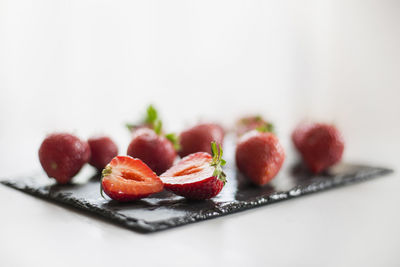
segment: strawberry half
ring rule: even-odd
[[[127,156],[116,156],[111,161],[102,172],[101,189],[101,193],[104,191],[110,198],[119,201],[131,201],[146,197],[151,194],[159,192],[163,190],[163,183],[155,173],[143,162],[139,159],[137,159]]]
[[[222,189],[226,182],[226,176],[222,169],[226,162],[222,158],[223,151],[220,144],[218,152],[216,143],[212,141],[211,145],[212,157],[209,153],[203,152],[199,152],[191,154],[180,160],[177,164],[173,166],[160,176],[166,188],[178,195],[184,196],[185,198],[199,200],[208,199],[217,195]]]

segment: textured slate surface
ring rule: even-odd
[[[339,186],[363,181],[389,173],[389,169],[357,165],[341,164],[325,175],[312,177],[299,166],[294,168],[292,176],[279,177],[269,185],[262,187],[251,186],[241,175],[228,170],[229,181],[221,193],[216,198],[205,201],[188,201],[169,192],[163,192],[134,203],[119,203],[101,198],[99,191],[99,177],[95,176],[86,183],[82,184],[73,184],[62,186],[53,184],[47,185],[49,180],[44,177],[29,177],[11,180],[4,180],[2,183],[27,193],[59,203],[63,203],[91,213],[97,214],[116,223],[131,229],[142,232],[152,232],[216,217],[281,201]]]
[[[86,212],[98,215],[117,224],[139,232],[153,232],[221,216],[281,201],[286,200],[336,187],[363,181],[390,173],[390,169],[343,163],[331,169],[323,175],[314,176],[309,173],[300,165],[294,165],[286,162],[284,168],[272,182],[262,187],[252,186],[235,168],[233,162],[233,146],[225,146],[225,156],[228,161],[226,171],[228,182],[218,196],[210,200],[202,201],[190,201],[166,191],[160,193],[133,203],[120,203],[107,199],[103,199],[100,195],[99,175],[84,179],[74,178],[75,183],[59,186],[42,174],[17,179],[3,180],[3,184],[44,199],[57,203],[75,207]]]

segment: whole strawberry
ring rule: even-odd
[[[160,179],[164,182],[164,187],[178,195],[184,196],[186,198],[200,200],[212,198],[218,194],[222,189],[226,182],[226,176],[222,169],[226,162],[222,158],[222,149],[220,145],[218,150],[215,142],[211,142],[212,157],[210,154],[203,152],[194,153],[186,156],[160,176]]]
[[[325,170],[340,161],[342,157],[344,149],[344,140],[341,134],[335,126],[333,125],[321,123],[302,123],[296,127],[292,134],[292,140],[296,148],[297,148],[306,164],[313,173],[317,174]]]
[[[204,124],[199,124],[184,131],[180,134],[179,139],[180,148],[179,153],[180,157],[184,157],[187,155],[197,152],[206,152],[211,154],[211,150],[210,143],[214,141],[218,144],[223,144],[224,134],[224,130],[220,125],[211,123],[202,123]]]
[[[235,130],[237,135],[240,136],[252,130],[260,128],[268,128],[268,131],[272,132],[273,130],[272,124],[269,123],[259,115],[255,115],[257,116],[250,116],[244,117],[240,119],[236,122],[236,128]]]
[[[89,159],[89,164],[93,166],[99,170],[102,170],[114,157],[118,155],[118,148],[117,146],[109,137],[105,136],[96,136],[98,137],[93,137],[88,139],[88,143],[90,148],[91,154],[90,161]]]
[[[132,139],[128,147],[127,154],[132,157],[141,159],[145,163],[158,175],[162,173],[172,166],[177,154],[173,143],[160,133],[148,128],[142,128],[135,131]]]
[[[80,170],[85,163],[87,163],[90,157],[90,150],[87,142],[81,140],[77,137],[68,133],[54,133],[47,136],[42,143],[39,149],[39,159],[42,166],[48,176],[54,178],[58,183],[63,184],[68,183]]]
[[[285,158],[284,150],[276,136],[270,132],[262,132],[258,130],[253,130],[246,133],[239,138],[236,149],[236,163],[239,170],[254,183],[258,185],[264,185],[274,178],[280,170]]]

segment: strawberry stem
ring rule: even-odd
[[[214,176],[225,184],[227,182],[226,178],[226,174],[224,173],[222,168],[226,163],[226,162],[223,158],[222,160],[223,151],[221,146],[219,143],[219,150],[217,147],[216,142],[212,141],[214,142],[211,142],[212,160],[211,164],[209,164],[215,168],[213,173],[213,177]]]
[[[103,193],[102,183],[100,181],[100,194],[103,199],[106,199]]]

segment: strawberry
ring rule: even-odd
[[[253,130],[244,134],[244,135],[239,138],[236,149],[236,162],[238,169],[250,179],[254,183],[258,185],[264,185],[274,178],[280,170],[285,158],[285,152],[277,137],[273,133],[260,131],[261,130]]]
[[[109,137],[105,136],[100,136],[96,137],[93,137],[89,139],[88,140],[89,148],[90,146],[91,156],[89,162],[89,164],[93,166],[99,170],[102,170],[114,157],[118,155],[118,148],[117,146]]]
[[[306,164],[313,173],[317,174],[325,170],[340,161],[342,157],[344,149],[344,140],[341,134],[335,126],[322,123],[302,123],[296,127],[292,134],[292,140],[296,148],[297,148]]]
[[[180,148],[179,152],[180,158],[196,152],[204,152],[211,153],[210,143],[213,141],[217,143],[222,145],[224,137],[224,130],[220,125],[211,123],[203,123],[190,128],[182,132],[179,137]]]
[[[177,155],[176,151],[178,147],[176,135],[171,133],[164,135],[162,128],[162,123],[158,116],[158,112],[151,104],[147,109],[147,116],[142,125],[133,128],[133,136],[126,153],[131,156],[142,160],[155,172],[159,175],[171,167]]]
[[[111,160],[111,162],[106,166],[102,172],[101,189],[101,193],[104,191],[111,199],[119,201],[131,201],[146,197],[151,194],[161,192],[163,189],[163,183],[155,173],[142,161],[128,156],[117,156]]]
[[[264,128],[268,130],[266,131],[272,132],[273,130],[273,125],[269,123],[265,120],[259,115],[255,115],[257,116],[250,116],[244,117],[238,120],[236,124],[236,132],[238,136],[240,136],[249,131],[259,128],[263,129]]]
[[[162,174],[160,177],[164,184],[164,187],[178,195],[184,196],[186,198],[199,200],[212,198],[218,194],[222,189],[226,182],[226,176],[222,169],[226,162],[222,158],[222,149],[220,144],[218,153],[215,141],[211,143],[212,149],[212,157],[210,154],[203,152],[198,152],[187,156],[182,159],[175,165]]]
[[[158,133],[151,129],[146,128],[142,128],[135,131],[132,139],[128,147],[127,152],[128,155],[133,157],[138,158],[145,162],[151,169],[159,175],[171,167],[176,157],[176,152],[173,143],[164,136]]]
[[[87,163],[90,157],[90,150],[87,142],[81,140],[77,137],[68,133],[54,133],[47,136],[42,143],[39,149],[39,159],[42,166],[48,176],[54,178],[59,184],[66,184],[78,173],[85,163]]]

